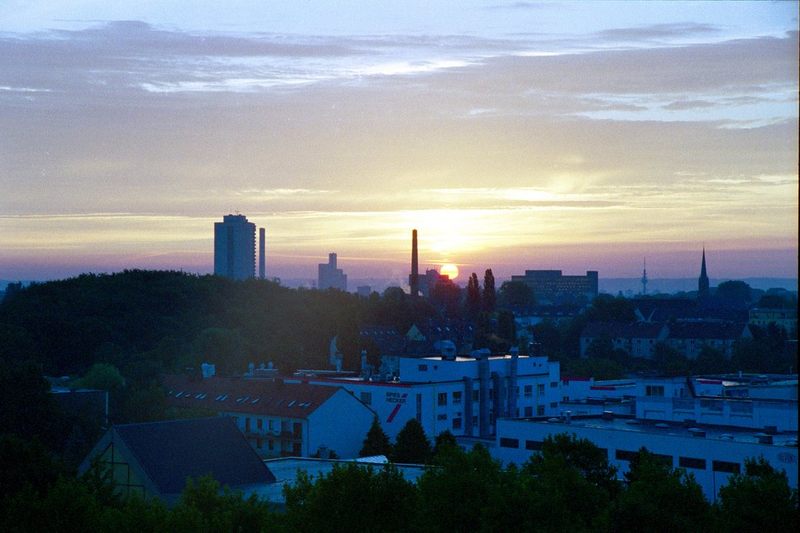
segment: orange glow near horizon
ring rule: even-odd
[[[459,276],[459,270],[456,264],[448,263],[442,265],[440,269],[440,274],[448,276],[450,280],[454,280]]]

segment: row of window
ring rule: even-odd
[[[448,392],[440,392],[437,397],[437,402],[438,406],[446,406],[448,403]],[[454,391],[452,394],[452,404],[461,404],[463,395],[462,391]],[[533,385],[525,385],[523,388],[524,397],[529,398],[533,396]],[[544,396],[545,392],[545,384],[537,384],[537,396]],[[472,390],[472,401],[475,402],[479,401],[480,390]],[[496,399],[496,394],[495,389],[491,388],[489,390],[489,395],[491,399]],[[558,388],[558,382],[551,382],[551,388]],[[519,398],[519,387],[516,388],[517,395]],[[366,393],[362,393],[363,397]]]
[[[712,471],[717,472],[735,474],[740,473],[741,467],[739,463],[726,461],[712,460]],[[679,456],[678,461],[679,467],[703,470],[707,468],[707,459]],[[615,459],[622,461],[631,461],[638,456],[639,451],[623,450],[615,450]],[[499,440],[499,446],[505,448],[520,449],[520,440],[515,438],[501,437]],[[542,449],[542,441],[525,440],[525,450],[538,451]],[[673,457],[669,455],[659,454],[653,454],[656,459],[669,466],[673,465]]]

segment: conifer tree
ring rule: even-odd
[[[466,301],[467,307],[467,314],[469,318],[474,319],[479,314],[481,307],[481,298],[479,281],[476,273],[472,273],[468,281]]]
[[[358,456],[363,457],[382,455],[389,457],[392,453],[392,447],[388,437],[381,427],[377,417],[374,417],[370,428],[368,431],[361,450]]]
[[[394,448],[393,462],[400,463],[425,463],[430,459],[431,453],[431,445],[420,423],[415,419],[410,419],[401,430],[398,434]]]
[[[496,296],[495,279],[491,269],[486,269],[484,277],[484,284],[482,298],[483,310],[491,314],[495,309],[496,303]]]

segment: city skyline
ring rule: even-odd
[[[490,268],[503,279],[530,269],[558,269],[570,274],[598,270],[601,277],[639,277],[646,256],[649,279],[697,277],[701,247],[706,246],[710,278],[797,277],[797,103],[798,81],[797,3],[543,3],[513,2],[421,3],[401,8],[388,4],[277,2],[268,11],[255,2],[235,2],[224,10],[201,4],[187,12],[184,2],[131,4],[86,1],[79,6],[32,2],[24,6],[0,5],[0,188],[0,279],[48,279],[129,268],[166,268],[201,273],[213,272],[213,223],[226,213],[241,212],[267,232],[267,277],[315,278],[318,263],[333,249],[351,279],[374,277],[408,279],[411,229],[419,229],[420,268],[453,263],[464,273]]]

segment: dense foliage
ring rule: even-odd
[[[4,461],[25,458],[12,472],[0,471],[4,489],[0,497],[0,531],[41,531],[64,530],[87,531],[409,531],[432,532],[473,531],[795,531],[798,517],[797,491],[789,489],[785,473],[777,472],[762,460],[748,462],[746,470],[720,489],[719,504],[709,504],[692,477],[665,464],[643,448],[621,482],[602,451],[586,440],[560,434],[545,441],[542,450],[521,466],[502,467],[480,444],[467,453],[444,438],[431,462],[415,484],[407,481],[394,465],[369,466],[346,463],[335,466],[332,472],[313,479],[300,472],[295,485],[284,487],[285,509],[277,509],[262,501],[222,488],[211,478],[189,481],[180,500],[170,508],[157,500],[134,497],[124,500],[115,495],[101,469],[93,469],[79,479],[63,474],[41,448],[25,448],[13,439],[0,438],[0,456]]]

